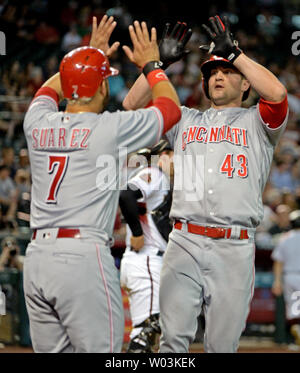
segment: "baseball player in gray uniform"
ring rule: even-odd
[[[295,210],[289,214],[290,221],[292,226],[292,230],[282,236],[279,243],[274,249],[271,255],[274,262],[273,267],[274,281],[272,287],[272,291],[275,296],[279,296],[283,293],[286,309],[286,318],[290,328],[291,334],[294,336],[296,344],[300,345],[300,253],[299,249],[300,241],[300,210]]]
[[[107,56],[119,45],[108,46],[109,37],[116,23],[105,15],[98,26],[94,17],[91,46],[75,49],[65,56],[60,65],[60,71],[47,81],[36,94],[26,114],[24,127],[31,163],[32,181],[31,226],[34,233],[27,249],[24,267],[24,287],[33,347],[35,352],[121,352],[124,328],[123,308],[118,274],[109,248],[119,199],[119,174],[128,153],[156,143],[163,133],[179,120],[181,116],[177,94],[164,73],[158,66],[159,52],[156,40],[156,30],[152,27],[150,36],[146,24],[135,21],[129,28],[133,49],[123,45],[124,51],[132,62],[143,69],[152,88],[153,106],[138,111],[109,113],[104,110],[109,94],[108,77],[118,72],[110,66]],[[58,111],[58,103],[63,97],[67,99],[65,112]]]
[[[163,140],[149,152],[149,167],[145,167],[129,180],[127,190],[122,191],[120,195],[120,208],[127,223],[126,248],[121,261],[120,274],[121,286],[128,292],[131,318],[133,327],[130,334],[130,341],[127,352],[142,353],[153,352],[152,348],[155,344],[157,335],[160,334],[159,317],[159,295],[160,275],[164,253],[167,246],[168,236],[172,227],[169,220],[169,213],[171,204],[166,201],[171,195],[171,188],[173,173],[173,150],[167,149],[168,143]],[[165,220],[163,216],[164,206],[166,209]],[[156,214],[160,216],[160,222],[155,218]]]
[[[204,348],[206,352],[236,352],[241,334],[245,326],[254,287],[254,258],[255,254],[254,233],[263,216],[262,194],[270,170],[274,149],[287,124],[288,108],[286,89],[272,73],[246,56],[238,47],[230,32],[227,18],[224,22],[217,16],[209,18],[210,26],[204,26],[211,41],[209,45],[202,47],[213,56],[202,64],[204,94],[211,100],[211,108],[203,112],[182,106],[182,119],[166,134],[174,149],[174,184],[173,201],[170,215],[175,221],[173,230],[170,235],[161,274],[160,297],[160,322],[162,330],[160,352],[187,352],[197,330],[197,317],[203,309],[205,320]],[[130,109],[146,105],[149,88],[145,79],[141,75],[123,102],[124,107]],[[243,101],[248,97],[250,86],[254,88],[260,97],[258,104],[248,109],[241,107]],[[179,39],[174,52],[165,48],[165,58],[183,50]],[[172,33],[164,39],[176,39]],[[166,43],[162,40],[160,47]]]

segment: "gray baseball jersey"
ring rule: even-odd
[[[41,95],[33,100],[25,116],[24,129],[30,157],[32,176],[31,228],[38,230],[27,249],[24,267],[24,286],[34,351],[43,352],[120,352],[122,347],[124,326],[122,301],[118,276],[110,250],[109,241],[112,235],[119,195],[119,175],[127,154],[141,148],[155,144],[161,136],[163,119],[159,110],[153,107],[136,111],[95,114],[96,113],[66,113],[58,111],[56,102],[49,95]],[[62,227],[80,230],[79,239],[69,238],[57,238]]]
[[[160,342],[160,352],[187,352],[197,330],[197,317],[203,309],[206,321],[204,341],[205,352],[235,352],[248,315],[254,287],[254,258],[255,252],[254,237],[255,229],[259,224],[263,215],[262,193],[270,171],[274,148],[287,123],[287,117],[278,129],[272,129],[262,121],[258,107],[254,106],[248,109],[242,108],[209,109],[203,112],[182,107],[182,118],[167,134],[168,139],[174,148],[174,184],[173,201],[170,216],[182,221],[182,228],[174,229],[170,235],[161,274],[160,300],[162,336]],[[189,232],[186,222],[201,226],[211,226],[231,229],[230,236],[225,238],[213,238]],[[240,240],[241,229],[247,229],[248,236]]]
[[[97,114],[93,113],[85,113],[75,114],[58,112],[56,103],[46,96],[40,96],[31,104],[24,121],[24,131],[26,136],[32,168],[32,177],[31,228],[54,227],[86,227],[111,236],[113,229],[118,202],[120,185],[119,184],[120,172],[128,154],[135,151],[139,148],[155,144],[161,136],[162,128],[162,117],[159,110],[154,107],[135,111]]]
[[[286,309],[286,318],[291,319],[300,318],[300,313],[299,306],[297,308],[297,301],[299,305],[300,290],[300,230],[296,229],[298,230],[293,230],[283,235],[280,241],[273,251],[271,256],[273,260],[277,261],[282,262],[283,266],[283,292],[285,301]]]
[[[174,164],[175,172],[173,202],[170,216],[200,223],[222,225],[238,225],[251,228],[258,226],[263,216],[263,205],[260,198],[269,174],[275,145],[285,128],[287,120],[276,131],[263,124],[257,107],[253,105],[250,109],[240,108],[229,108],[218,110],[211,108],[203,112],[194,109],[182,108],[182,120],[167,133],[168,140],[173,144],[175,153]]]

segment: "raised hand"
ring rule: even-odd
[[[186,45],[190,39],[192,34],[192,29],[188,29],[186,23],[182,22],[177,22],[169,34],[170,23],[166,23],[161,40],[159,44],[160,58],[161,62],[163,62],[163,68],[167,67],[171,64],[181,59],[191,51],[185,49]]]
[[[100,49],[104,52],[107,57],[110,57],[118,48],[120,44],[118,41],[113,43],[112,46],[109,46],[109,40],[113,31],[117,24],[117,23],[112,16],[108,18],[108,16],[104,15],[101,20],[98,27],[97,24],[97,18],[93,16],[92,33],[90,42],[90,46],[95,48]]]
[[[200,49],[204,50],[214,55],[225,58],[231,62],[233,62],[242,52],[238,47],[238,41],[234,40],[232,35],[230,31],[230,27],[228,19],[225,15],[224,18],[224,24],[220,17],[218,15],[209,18],[210,27],[203,24],[202,26],[208,35],[212,42],[208,45],[201,45]]]
[[[135,21],[134,24],[129,26],[129,31],[131,39],[133,46],[133,51],[127,46],[123,46],[123,49],[130,61],[134,63],[141,68],[147,63],[151,61],[158,61],[160,58],[159,50],[157,42],[157,36],[156,29],[153,27],[151,30],[151,37],[150,37],[147,26],[146,22],[142,22],[141,24],[137,21]]]

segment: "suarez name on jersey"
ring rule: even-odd
[[[58,128],[33,128],[31,133],[32,139],[32,147],[35,149],[45,150],[54,149],[86,149],[88,146],[88,138],[90,134],[91,130],[87,128],[76,128],[68,129],[64,127],[60,127]]]

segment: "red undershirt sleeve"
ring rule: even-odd
[[[150,100],[145,107],[146,108],[151,107],[149,106],[153,106],[153,100]]]
[[[39,88],[34,97],[34,99],[38,97],[43,95],[51,97],[56,103],[58,107],[59,101],[59,97],[57,93],[53,88],[49,87],[42,87],[40,88]]]
[[[280,102],[273,102],[267,101],[262,98],[260,99],[259,104],[259,111],[262,119],[265,125],[272,129],[276,129],[280,127],[284,121],[286,117],[288,110],[288,105],[287,94],[284,99]]]
[[[153,105],[160,110],[161,113],[163,117],[164,123],[163,134],[170,130],[181,118],[181,111],[174,101],[169,98],[165,97],[159,97],[154,100]]]

